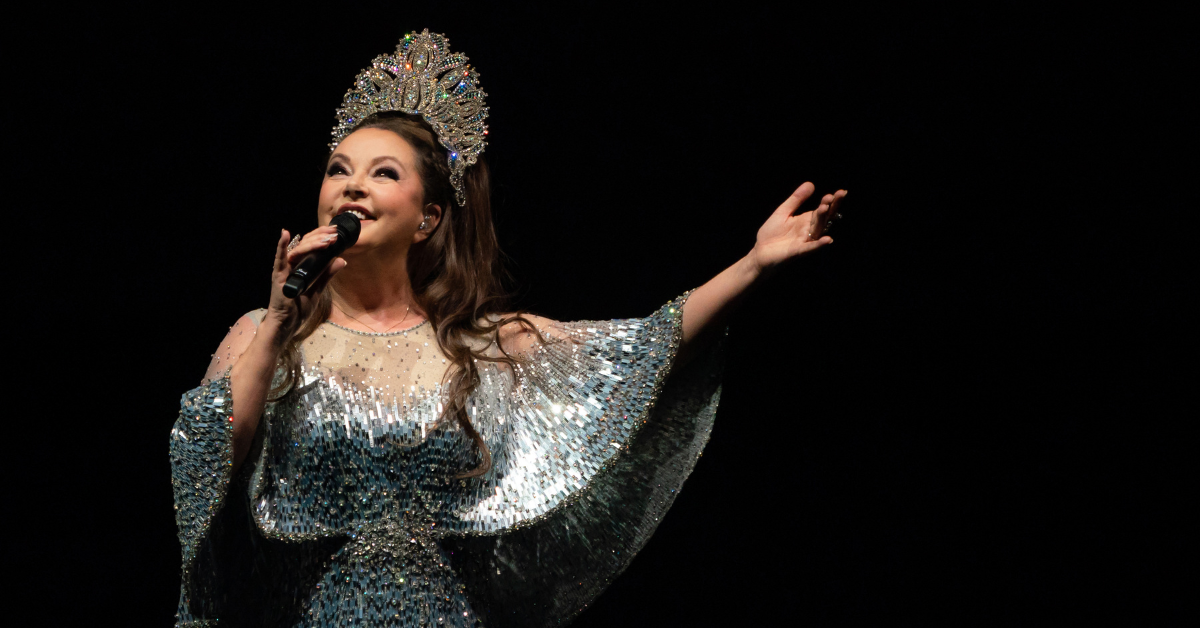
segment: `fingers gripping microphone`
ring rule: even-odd
[[[336,216],[331,223],[337,229],[337,239],[327,247],[315,250],[300,261],[288,278],[283,288],[283,296],[294,299],[305,293],[336,257],[346,249],[353,246],[359,237],[361,227],[360,218],[348,212]]]

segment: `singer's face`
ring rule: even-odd
[[[356,245],[342,255],[350,256],[368,251],[404,253],[413,242],[423,217],[423,187],[415,167],[416,153],[402,137],[388,130],[368,128],[353,132],[340,143],[328,163],[320,194],[318,216],[321,226],[328,225],[339,213],[352,212],[359,214],[362,228]]]

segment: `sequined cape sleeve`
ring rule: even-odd
[[[178,620],[180,626],[206,626],[203,609],[194,608],[193,601],[208,597],[196,591],[202,579],[195,576],[201,547],[226,499],[230,482],[233,460],[231,410],[232,406],[228,377],[221,377],[187,392],[182,396],[180,413],[170,433],[170,460],[178,536],[182,549],[182,580]]]
[[[673,368],[682,333],[682,313],[686,294],[646,318],[557,324],[564,340],[539,347],[519,373],[505,412],[494,413],[508,418],[504,424],[479,426],[493,452],[494,468],[479,480],[469,481],[469,495],[444,523],[449,532],[442,541],[472,598],[471,602],[486,625],[546,626],[560,623],[581,611],[619,575],[648,540],[698,460],[711,431],[720,394],[721,340],[675,373]]]

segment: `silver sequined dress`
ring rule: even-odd
[[[543,626],[564,623],[581,610],[619,574],[649,538],[695,464],[709,436],[719,397],[720,342],[672,375],[686,294],[643,319],[562,323],[536,318],[547,344],[526,333],[506,348],[526,359],[518,369],[480,363],[481,381],[470,399],[469,417],[493,454],[493,468],[481,477],[461,481],[454,476],[479,464],[478,450],[454,422],[439,421],[442,377],[447,366],[428,324],[392,334],[367,334],[325,323],[303,344],[304,380],[282,400],[268,405],[253,448],[236,477],[232,477],[231,397],[226,369],[185,395],[169,441],[177,524],[184,555],[178,625],[321,626]]]

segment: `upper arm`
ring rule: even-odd
[[[257,316],[259,312],[255,311],[242,316],[236,321],[218,347],[212,358],[203,378],[205,383],[224,376],[246,349],[254,338],[259,320]]]

